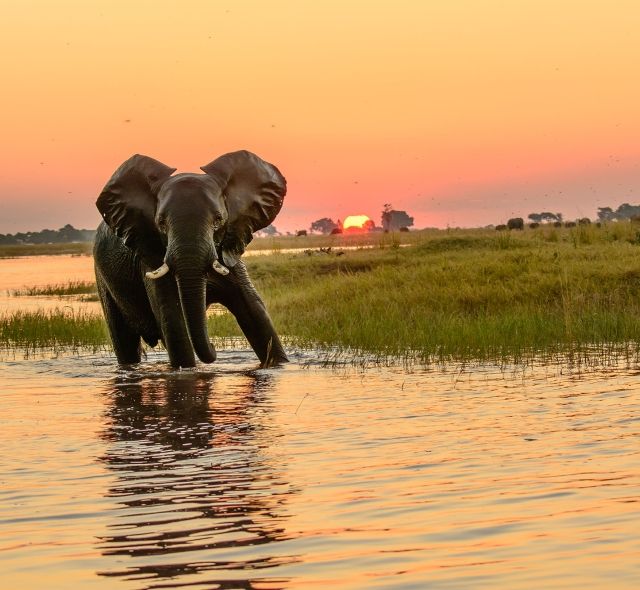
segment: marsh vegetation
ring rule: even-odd
[[[9,290],[9,294],[14,297],[37,296],[62,297],[72,295],[95,295],[97,292],[95,282],[85,281],[78,281],[74,280],[63,283],[40,286],[28,286],[21,289],[13,289]]]
[[[640,340],[640,225],[621,221],[598,227],[594,225],[569,228],[542,227],[521,232],[497,232],[493,230],[430,230],[399,234],[368,234],[353,236],[308,236],[300,238],[265,238],[253,241],[252,248],[273,251],[271,256],[246,256],[246,263],[259,291],[263,295],[278,330],[296,347],[320,347],[334,354],[347,353],[400,357],[414,362],[468,358],[516,358],[543,351],[570,353],[597,347],[623,347]],[[63,312],[5,314],[0,320],[0,342],[5,346],[106,346],[108,342],[102,319],[90,314]],[[209,316],[209,330],[223,347],[226,339],[242,336],[230,314],[215,313]],[[39,293],[91,292],[91,283],[40,288]],[[295,246],[304,250],[288,253]]]

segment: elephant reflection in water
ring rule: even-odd
[[[100,575],[139,579],[172,578],[172,587],[204,581],[225,588],[232,579],[234,588],[254,588],[260,578],[255,572],[295,561],[292,556],[277,556],[270,546],[262,558],[249,548],[246,559],[216,559],[216,554],[246,546],[269,545],[286,538],[283,507],[294,491],[265,455],[264,449],[270,448],[274,434],[263,422],[268,419],[266,391],[270,388],[270,376],[251,373],[223,376],[189,372],[153,377],[120,378],[116,380],[110,393],[105,439],[109,442],[108,452],[101,459],[118,478],[106,495],[118,505],[114,521],[109,527],[114,533],[100,538],[99,548],[104,556],[115,556],[120,562],[125,555],[132,563],[123,569],[104,569]],[[226,574],[213,581],[206,575],[215,571]],[[226,382],[225,396],[219,395]],[[202,562],[203,550],[208,559]]]

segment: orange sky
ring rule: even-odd
[[[562,211],[566,217],[595,216],[597,206],[640,202],[640,78],[640,4],[635,0],[517,0],[280,1],[110,0],[4,0],[0,41],[3,164],[0,174],[0,194],[3,204],[0,233],[58,227],[68,222],[78,227],[94,227],[99,221],[94,199],[115,168],[134,152],[148,154],[184,171],[196,169],[224,152],[248,148],[278,166],[288,179],[289,192],[276,226],[282,230],[297,230],[324,216],[343,219],[348,214],[367,214],[379,224],[382,205],[389,202],[415,216],[416,226],[471,226],[503,222],[507,217],[542,210]]]

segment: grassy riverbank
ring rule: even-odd
[[[248,245],[248,251],[263,251],[277,253],[283,250],[326,247],[330,246],[347,248],[385,245],[393,243],[404,244],[411,244],[422,240],[430,233],[438,233],[438,230],[425,230],[418,232],[400,232],[391,234],[377,233],[331,235],[287,236],[264,237],[256,238]],[[89,242],[78,242],[74,243],[0,245],[0,258],[14,258],[26,256],[59,255],[91,255],[93,245]]]
[[[27,353],[34,352],[45,349],[56,351],[62,351],[88,349],[93,351],[110,348],[108,334],[104,320],[101,316],[85,312],[77,312],[65,307],[57,310],[32,312],[20,311],[0,316],[0,347],[11,348]]]
[[[596,346],[608,346],[640,341],[640,226],[626,222],[603,227],[545,228],[508,233],[485,230],[462,230],[417,232],[410,234],[411,247],[401,247],[395,236],[388,235],[368,249],[341,251],[334,240],[330,254],[318,251],[332,238],[304,238],[311,252],[245,258],[257,288],[262,293],[279,332],[289,337],[292,346],[319,346],[331,350],[398,356],[417,361],[453,358],[516,358],[534,351],[577,352]],[[90,347],[106,342],[102,322],[89,317],[68,319],[40,317],[28,328],[25,313],[19,325],[6,316],[0,321],[0,343],[22,347],[44,339],[33,332],[40,323],[52,325],[48,332],[59,344],[87,342]],[[234,319],[226,315],[210,317],[210,334],[229,338],[239,334]]]
[[[5,245],[0,245],[0,258],[13,258],[27,256],[56,255],[90,255],[92,251],[93,246],[91,242],[78,242],[76,243],[42,244],[27,244]]]

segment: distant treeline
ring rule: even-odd
[[[614,210],[610,207],[598,207],[598,219],[601,221],[616,221],[628,219],[636,219],[640,218],[640,205],[632,205],[628,203],[624,203]]]
[[[82,229],[76,229],[72,225],[68,224],[57,230],[46,229],[36,232],[30,232],[11,234],[0,234],[0,245],[31,244],[46,244],[61,243],[84,242],[92,242],[95,236],[96,230]]]

